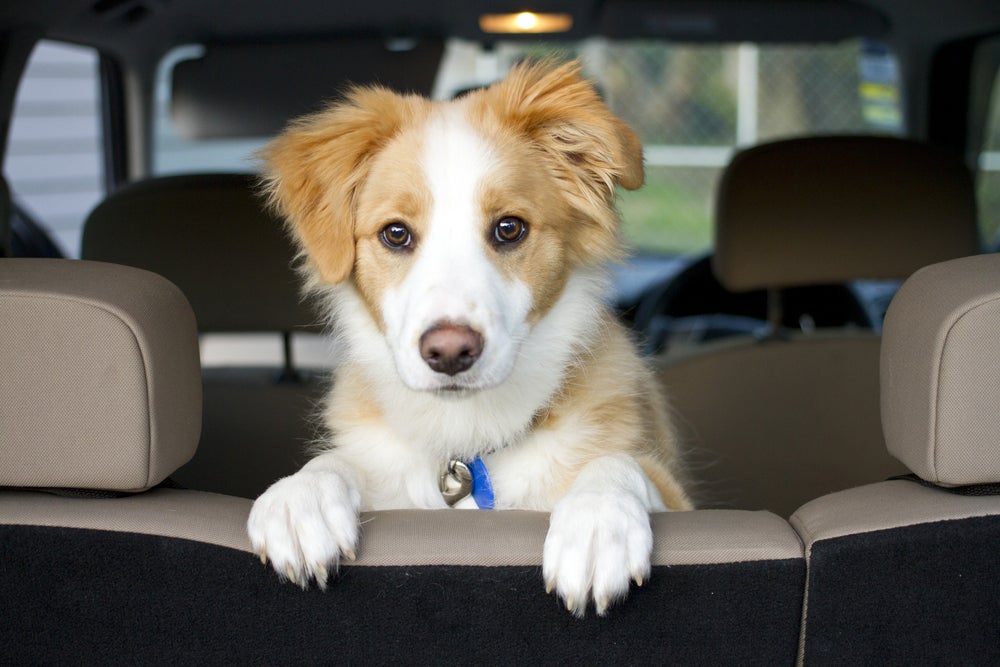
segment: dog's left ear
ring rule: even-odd
[[[581,63],[574,61],[560,65],[543,61],[519,65],[502,81],[484,92],[483,100],[487,107],[500,115],[500,122],[522,133],[552,158],[558,179],[569,186],[565,190],[575,208],[594,226],[591,238],[580,239],[589,247],[583,249],[584,254],[606,258],[616,255],[618,219],[614,206],[617,185],[629,190],[639,189],[644,179],[642,145],[634,131],[608,109],[592,85],[581,76]]]

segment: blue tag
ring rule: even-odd
[[[479,509],[494,509],[494,492],[490,478],[485,464],[480,457],[477,457],[467,464],[472,476],[472,495]]]

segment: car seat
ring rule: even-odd
[[[968,170],[952,155],[914,141],[882,137],[823,137],[780,141],[751,148],[735,156],[719,183],[714,272],[723,286],[734,293],[764,290],[769,296],[769,327],[759,332],[660,354],[655,361],[692,454],[695,476],[704,480],[704,505],[753,509],[766,508],[786,517],[812,497],[899,473],[899,464],[885,453],[879,410],[878,364],[880,337],[876,331],[855,326],[792,330],[784,327],[781,294],[788,287],[840,284],[859,279],[903,279],[924,264],[978,252],[974,191]]]
[[[881,360],[881,402],[887,449],[913,473],[902,478],[846,490],[808,502],[790,518],[807,547],[809,573],[803,648],[806,665],[841,664],[847,655],[856,664],[1000,664],[1000,558],[996,557],[1000,536],[1000,254],[959,259],[929,266],[915,273],[896,294],[886,319]]]
[[[163,484],[194,453],[200,430],[200,382],[195,320],[179,289],[158,275],[134,268],[85,260],[0,260],[0,486],[0,596],[5,602],[5,641],[0,642],[0,664],[284,664],[320,662],[433,664],[459,647],[464,660],[479,662],[589,661],[612,646],[623,663],[656,661],[791,664],[798,649],[806,565],[800,540],[787,522],[767,512],[725,511],[654,514],[653,576],[604,618],[576,619],[543,589],[540,562],[549,515],[525,511],[404,510],[363,513],[363,536],[356,563],[345,566],[326,592],[284,583],[252,553],[245,527],[251,500]]]
[[[174,475],[178,482],[192,488],[255,498],[272,482],[297,470],[305,460],[305,447],[316,435],[312,417],[323,395],[326,374],[298,367],[292,356],[292,335],[319,331],[319,318],[305,302],[292,266],[295,253],[278,219],[269,214],[256,193],[253,176],[233,174],[196,174],[149,179],[121,188],[102,202],[86,219],[81,250],[83,258],[140,267],[163,275],[179,286],[193,306],[200,333],[270,334],[282,341],[283,363],[203,365],[204,405],[201,443],[194,459]]]

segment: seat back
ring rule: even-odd
[[[882,414],[888,449],[916,474],[910,479],[881,482],[815,499],[798,510],[790,519],[802,538],[810,561],[803,649],[804,664],[839,664],[845,655],[863,664],[998,664],[1000,656],[996,619],[1000,616],[1000,561],[996,553],[1000,532],[1000,255],[981,255],[933,265],[916,272],[897,293],[886,318],[881,365]]]
[[[365,513],[358,559],[345,566],[326,592],[305,590],[281,580],[253,554],[245,528],[251,500],[163,486],[136,493],[121,493],[154,485],[190,456],[198,439],[199,375],[194,317],[179,291],[161,276],[129,267],[64,260],[0,260],[0,475],[2,485],[58,488],[59,493],[0,487],[0,597],[4,602],[4,630],[12,640],[0,642],[1,664],[243,663],[292,664],[330,661],[331,655],[349,662],[433,664],[459,644],[467,661],[530,663],[542,655],[558,663],[588,661],[610,646],[624,647],[620,657],[637,663],[655,661],[791,664],[797,651],[806,571],[802,545],[788,523],[767,512],[724,511],[653,514],[652,576],[606,618],[574,619],[543,586],[541,562],[549,515],[524,511],[397,510]],[[75,492],[82,487],[105,492],[98,498]]]
[[[857,332],[849,336],[819,334],[763,344],[739,340],[707,345],[689,356],[658,361],[658,373],[668,390],[678,427],[688,450],[694,477],[699,480],[699,506],[769,510],[786,517],[805,502],[819,495],[903,473],[902,466],[885,452],[879,415],[879,337],[871,332]]]
[[[718,189],[716,211],[714,271],[724,286],[734,292],[808,285],[837,284],[857,280],[903,280],[921,266],[979,252],[975,197],[971,175],[956,156],[927,144],[911,140],[871,136],[830,136],[786,140],[763,144],[737,154],[723,173]]]
[[[255,177],[235,174],[198,174],[157,178],[132,184],[112,194],[89,215],[83,231],[82,257],[139,267],[161,274],[179,286],[191,302],[201,334],[233,333],[272,334],[275,350],[283,347],[284,363],[265,362],[254,365],[203,365],[204,399],[201,443],[194,459],[174,475],[178,482],[192,488],[255,498],[275,480],[296,471],[304,461],[304,446],[315,437],[312,415],[322,395],[325,378],[296,367],[291,355],[293,335],[319,330],[318,318],[304,301],[292,265],[296,254],[278,219],[270,215],[255,192]]]
[[[978,251],[973,185],[965,166],[949,155],[917,142],[879,137],[826,137],[781,141],[752,148],[736,156],[719,183],[714,270],[724,287],[734,291],[766,289],[775,300],[786,287],[833,284],[862,279],[903,279],[924,264]],[[658,358],[657,365],[693,453],[694,465],[703,472],[706,505],[769,510],[787,516],[812,497],[896,475],[903,469],[885,450],[879,411],[879,334],[854,328],[817,330],[813,333],[781,330],[780,301],[771,304],[771,334],[733,339]]]

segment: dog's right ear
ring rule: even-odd
[[[295,121],[283,133],[262,149],[259,155],[265,164],[264,189],[270,203],[285,220],[302,254],[306,257],[310,271],[323,282],[334,284],[347,280],[354,266],[356,196],[368,173],[372,157],[395,135],[406,120],[415,116],[415,107],[423,103],[415,96],[401,96],[381,87],[357,87],[349,91],[345,98],[322,111]]]

